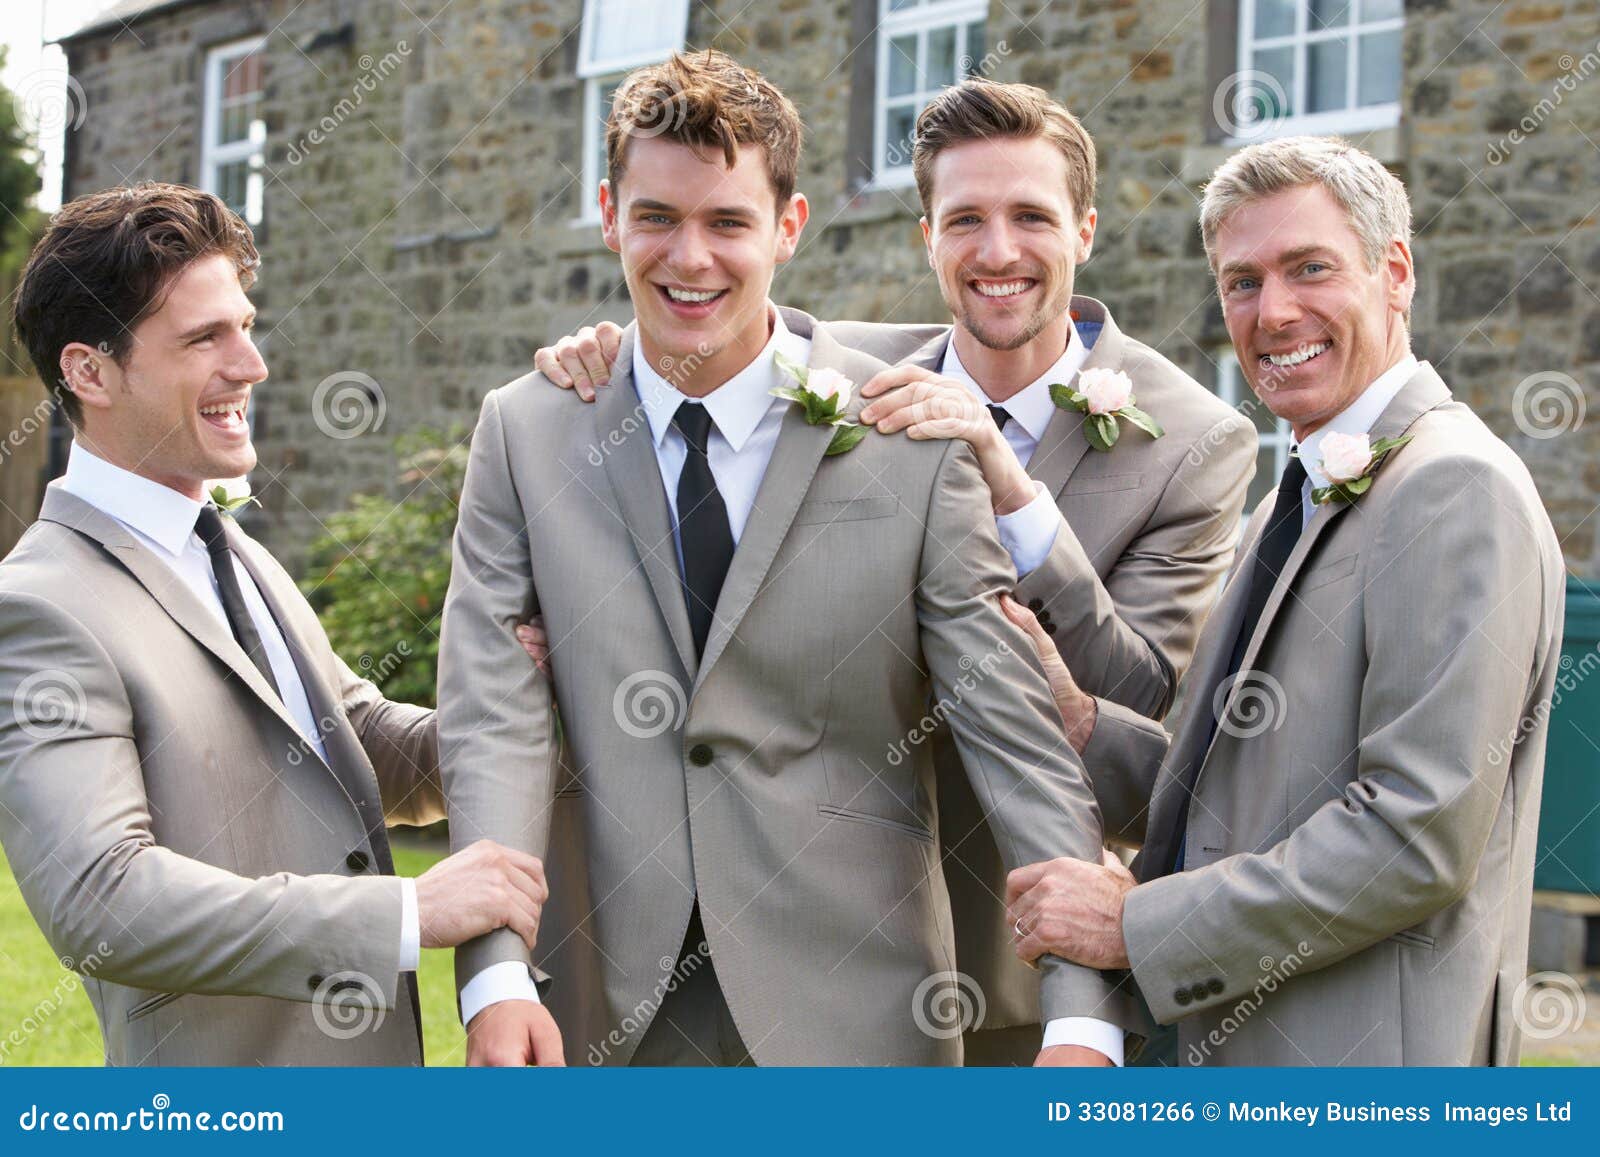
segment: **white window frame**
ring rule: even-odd
[[[594,39],[603,0],[584,0],[580,39],[577,75],[584,80],[581,168],[580,210],[573,226],[591,226],[599,222],[598,185],[605,175],[600,156],[604,111],[600,106],[600,92],[607,84],[619,79],[632,69],[664,60],[674,51],[682,51],[686,42],[689,0],[665,0],[653,6],[675,8],[671,16],[678,34],[670,46],[661,46],[645,51],[606,58],[596,57]]]
[[[1245,380],[1235,350],[1230,346],[1221,351],[1216,360],[1215,392],[1221,401],[1236,409],[1246,404],[1252,407],[1264,406]],[[1275,418],[1275,430],[1269,433],[1256,428],[1259,441],[1258,451],[1265,449],[1273,450],[1272,466],[1274,485],[1287,465],[1294,442],[1292,429],[1287,419]],[[1248,522],[1253,512],[1248,505],[1241,514],[1241,532]],[[1240,410],[1249,417],[1253,411]]]
[[[1294,49],[1294,90],[1287,94],[1292,109],[1304,109],[1307,103],[1308,47],[1315,43],[1339,39],[1348,40],[1346,92],[1348,100],[1356,100],[1359,68],[1358,34],[1404,30],[1404,16],[1363,23],[1360,19],[1365,0],[1350,0],[1352,8],[1350,24],[1314,32],[1309,27],[1309,0],[1295,0],[1295,31],[1285,35],[1258,39],[1254,35],[1256,0],[1239,0],[1238,39],[1236,63],[1240,72],[1254,70],[1254,52],[1289,47]],[[1228,144],[1243,144],[1279,136],[1303,134],[1327,135],[1361,133],[1393,127],[1400,122],[1401,108],[1398,100],[1385,104],[1289,115],[1258,133],[1228,139]]]
[[[266,139],[264,119],[258,118],[252,122],[247,139],[218,145],[216,141],[221,119],[223,84],[229,65],[265,47],[267,36],[256,36],[213,46],[206,51],[204,72],[200,184],[207,192],[220,193],[218,172],[222,166],[243,161],[249,162],[251,170],[247,183],[245,217],[247,223],[254,226],[261,222],[264,183],[263,172]]]
[[[868,188],[903,188],[915,183],[909,154],[904,164],[887,166],[881,164],[886,142],[889,105],[915,104],[919,110],[941,89],[922,90],[889,98],[890,44],[897,37],[916,32],[918,61],[926,59],[929,32],[954,26],[956,30],[957,83],[962,79],[961,61],[970,57],[966,41],[967,27],[975,21],[988,21],[989,0],[930,0],[907,9],[890,11],[889,0],[879,0],[874,99],[874,122],[872,148],[872,175]]]

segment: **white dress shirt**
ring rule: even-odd
[[[74,439],[60,487],[116,520],[176,575],[231,634],[207,548],[194,529],[203,504],[168,487],[103,460]],[[300,733],[325,764],[329,759],[303,684],[280,629],[246,568],[235,566],[234,572],[250,615],[260,637],[283,702]],[[402,904],[400,970],[415,971],[420,955],[420,932],[414,879],[401,878]]]
[[[1397,363],[1378,377],[1352,402],[1324,425],[1293,447],[1306,469],[1307,478],[1302,487],[1302,529],[1309,522],[1316,509],[1311,499],[1313,489],[1329,486],[1331,481],[1320,469],[1322,440],[1331,432],[1353,435],[1368,433],[1389,404],[1418,368],[1418,360],[1408,351]]]
[[[1004,403],[994,403],[960,362],[954,338],[948,343],[939,373],[962,383],[985,405],[1000,405],[1011,416],[1001,432],[1026,470],[1057,408],[1048,391],[1051,384],[1071,385],[1090,352],[1069,319],[1069,340],[1065,352],[1047,371]],[[1047,558],[1064,517],[1042,483],[1034,481],[1036,495],[1030,503],[1012,514],[995,517],[1000,537],[1021,579],[1034,570]]]

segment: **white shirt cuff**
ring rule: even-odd
[[[1075,1045],[1092,1049],[1106,1055],[1117,1067],[1123,1067],[1125,1058],[1123,1030],[1110,1023],[1091,1017],[1067,1017],[1051,1020],[1045,1026],[1042,1048],[1063,1045]]]
[[[516,961],[505,961],[485,968],[462,988],[459,999],[463,1024],[468,1024],[482,1010],[492,1004],[507,1000],[527,1000],[540,1003],[538,991],[526,965]]]
[[[1026,506],[1009,514],[995,516],[1001,542],[1011,558],[1020,580],[1042,565],[1052,549],[1055,537],[1064,518],[1044,484],[1035,480],[1036,495]]]
[[[400,881],[402,889],[402,920],[400,934],[399,967],[400,972],[417,971],[420,960],[420,924],[415,879],[403,876]]]

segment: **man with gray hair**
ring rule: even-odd
[[[1060,859],[1015,870],[1008,880],[1008,910],[1024,960],[1046,952],[1097,968],[1128,968],[1156,1021],[1178,1024],[1184,1064],[1517,1064],[1520,1042],[1516,991],[1524,978],[1547,706],[1557,665],[1564,590],[1560,547],[1525,465],[1410,351],[1407,321],[1415,286],[1405,188],[1372,157],[1341,141],[1303,137],[1257,144],[1233,156],[1213,175],[1202,208],[1202,233],[1240,365],[1262,403],[1292,426],[1297,452],[1248,527],[1235,576],[1202,633],[1173,734],[1114,703],[1084,695],[1057,661],[1052,686],[1090,774],[1152,785],[1144,846],[1132,871]]]

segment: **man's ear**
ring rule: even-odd
[[[1395,238],[1389,245],[1385,255],[1385,261],[1389,275],[1389,303],[1391,308],[1404,316],[1408,314],[1411,308],[1415,290],[1415,280],[1413,259],[1408,243]]]
[[[77,341],[64,347],[60,356],[59,365],[63,379],[85,409],[105,410],[112,406],[112,391],[121,386],[121,370],[103,343],[98,349]]]
[[[1080,221],[1078,227],[1078,255],[1075,264],[1081,264],[1087,261],[1091,255],[1097,221],[1097,210],[1091,206]]]
[[[935,261],[931,236],[931,228],[927,216],[925,215],[918,219],[925,245],[929,267],[935,269]]]
[[[783,264],[790,260],[797,250],[800,238],[809,217],[809,204],[804,195],[799,192],[792,194],[788,205],[778,219],[776,263]]]
[[[617,224],[617,214],[618,206],[611,182],[609,178],[600,180],[598,192],[598,202],[601,212],[602,237],[605,245],[614,252],[620,252]]]

